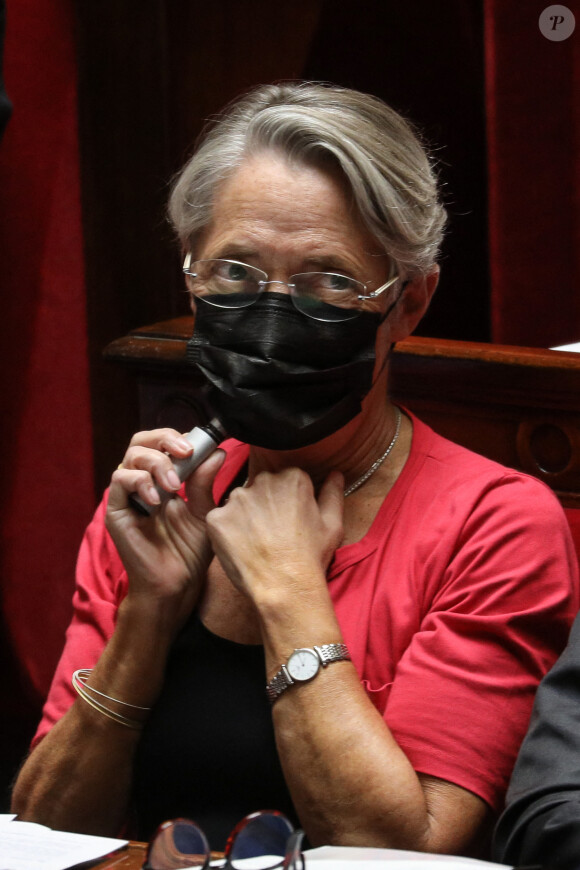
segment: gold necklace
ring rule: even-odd
[[[386,450],[370,467],[366,472],[348,487],[344,491],[344,496],[347,497],[355,491],[367,481],[387,458],[391,452],[397,441],[400,432],[402,416],[400,409],[397,408],[396,426],[394,435]]]

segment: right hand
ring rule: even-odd
[[[186,484],[187,503],[178,496],[169,500],[150,517],[141,516],[129,505],[129,494],[136,492],[151,505],[158,498],[153,487],[155,483],[171,493],[180,488],[179,481],[173,470],[170,457],[185,458],[191,454],[192,446],[174,429],[159,429],[136,434],[132,439],[121,466],[112,475],[106,518],[106,525],[127,571],[129,580],[129,596],[149,599],[157,605],[166,602],[176,609],[178,622],[187,618],[195,604],[206,575],[212,552],[206,531],[205,516],[215,506],[212,494],[213,481],[226,455],[220,450],[215,452],[193,472]]]

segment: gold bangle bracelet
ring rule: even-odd
[[[151,708],[122,701],[112,697],[88,685],[88,680],[92,672],[92,669],[79,669],[73,673],[73,686],[75,681],[83,686],[85,690],[90,693],[98,695],[121,706],[128,707],[134,709],[150,712]]]
[[[134,730],[143,730],[144,723],[134,719],[129,718],[109,708],[90,696],[83,684],[78,679],[78,672],[74,672],[72,679],[72,684],[79,697],[95,710],[119,724]]]

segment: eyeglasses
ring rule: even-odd
[[[277,867],[286,870],[304,870],[304,860],[301,849],[304,833],[301,829],[295,830],[286,816],[277,811],[258,811],[247,816],[238,823],[228,838],[224,854],[224,861],[216,865],[227,870],[242,870],[249,867],[258,870],[272,870]],[[212,854],[206,836],[196,823],[187,819],[177,819],[164,823],[158,828],[149,845],[143,870],[176,870],[180,868],[196,867],[205,870],[209,865]]]
[[[307,272],[291,275],[288,282],[269,281],[267,273],[256,267],[228,259],[212,259],[193,261],[189,252],[183,262],[183,272],[193,280],[189,282],[189,290],[192,295],[214,306],[222,308],[243,308],[252,305],[268,286],[278,284],[288,287],[294,307],[303,314],[313,319],[325,321],[342,321],[356,318],[362,311],[365,302],[375,299],[396,282],[399,276],[394,276],[374,291],[369,291],[367,285],[348,276],[336,273],[318,272]]]

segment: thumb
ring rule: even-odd
[[[320,511],[323,518],[327,523],[335,523],[340,530],[342,530],[344,507],[344,478],[341,472],[337,471],[332,471],[327,477],[319,491],[317,500]]]
[[[192,515],[199,519],[205,519],[206,514],[215,507],[212,489],[216,475],[222,466],[226,456],[225,450],[217,449],[192,473],[186,484],[186,492],[188,509]]]

